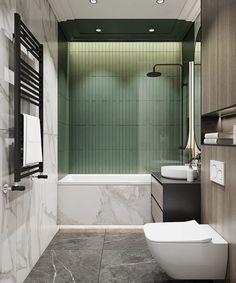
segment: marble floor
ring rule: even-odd
[[[158,264],[152,257],[147,248],[144,235],[142,230],[60,230],[51,242],[25,281],[25,283],[65,283],[69,282],[74,283],[80,282],[87,283],[98,282],[102,283],[111,282],[120,282],[124,283],[128,282],[139,283],[143,282],[147,283],[156,282],[163,282],[161,283],[173,282],[163,271]],[[184,281],[189,283],[191,281]]]

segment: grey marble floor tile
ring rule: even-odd
[[[131,249],[132,250],[104,250],[103,253],[100,274],[99,281],[100,283],[111,282],[164,282],[163,280],[169,279],[165,273],[162,270],[156,261],[152,257],[147,249],[139,249],[135,250]]]
[[[150,253],[147,249],[128,250],[124,250],[120,249],[122,250],[103,250],[101,266],[102,268],[107,266],[120,265],[134,264],[141,263],[151,263],[155,262]]]
[[[55,236],[51,242],[48,247],[49,250],[102,250],[104,241],[104,233],[100,232],[84,231],[77,232],[74,231],[70,232],[60,232]]]
[[[100,273],[99,282],[102,283],[110,282],[135,283],[143,282],[147,283],[156,282],[166,282],[168,279],[167,275],[163,272],[155,261],[150,261],[152,262],[134,263],[125,264],[117,265],[110,265],[101,268]]]
[[[174,280],[168,277],[158,264],[152,257],[147,247],[144,236],[143,231],[111,230],[106,231],[104,230],[61,230],[54,238],[50,245],[41,257],[36,265],[24,283],[75,283],[79,282],[86,283],[94,282],[105,283],[119,282],[126,283],[173,283],[177,282],[190,283],[208,283],[211,281]]]
[[[163,279],[160,281],[157,282],[160,283],[211,283],[207,281],[207,282],[201,280],[200,282],[196,280],[178,280],[171,278],[169,279]]]
[[[60,229],[56,235],[58,237],[65,237],[66,235],[81,236],[92,236],[105,235],[105,229]]]
[[[144,234],[142,233],[129,233],[131,234],[125,233],[118,233],[114,234],[110,233],[106,233],[105,237],[104,246],[104,250],[120,250],[135,249],[133,250],[140,249],[147,249],[147,246]]]
[[[169,278],[171,279],[163,279],[160,281],[157,282],[166,283],[213,283],[213,282],[214,281],[204,280],[177,280],[173,279]],[[214,283],[217,283],[215,282],[219,283],[216,280]]]
[[[40,283],[42,282],[47,283],[51,282],[60,283],[72,283],[83,282],[89,283],[98,282],[99,271],[101,255],[101,251],[95,250],[88,250],[70,251],[72,250],[64,251],[49,251],[47,250],[40,258],[36,265],[29,275],[25,281],[25,283]]]
[[[106,235],[110,235],[108,234],[115,235],[125,235],[140,234],[144,235],[144,230],[142,229],[106,229]]]

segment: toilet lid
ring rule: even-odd
[[[208,242],[212,240],[212,237],[205,231],[201,227],[194,219],[193,221],[179,222],[152,223],[146,224],[144,226],[144,232],[147,239],[154,242],[163,242],[187,243],[187,242],[191,243]]]

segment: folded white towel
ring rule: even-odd
[[[219,139],[217,138],[229,139],[233,138],[233,133],[231,132],[217,132],[213,133],[206,133],[205,136],[206,139]]]
[[[42,151],[41,138],[40,119],[34,116],[29,115],[27,114],[23,114],[23,126],[24,130],[23,151],[23,166],[26,166],[31,165],[35,163],[42,162]]]
[[[233,139],[217,139],[211,138],[213,139],[204,139],[204,144],[216,144],[225,145],[229,145],[233,144]]]

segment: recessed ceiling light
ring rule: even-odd
[[[102,31],[101,28],[97,28],[96,31],[97,33],[98,31],[98,33]]]
[[[155,31],[155,29],[154,28],[150,28],[149,31],[150,33],[151,31],[151,33]]]
[[[166,1],[164,0],[156,0],[156,3],[158,4],[162,4]]]
[[[89,0],[91,4],[97,4],[97,0]]]

